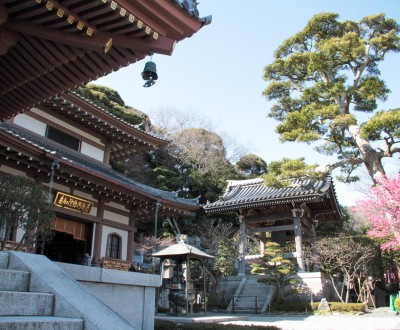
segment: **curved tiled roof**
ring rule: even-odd
[[[195,257],[204,258],[215,258],[214,256],[210,255],[191,245],[187,244],[183,242],[179,242],[166,248],[162,250],[152,254],[152,256],[158,257],[165,258],[176,256],[188,256],[192,258],[197,258]]]
[[[74,91],[73,91],[68,94],[72,94],[81,99],[89,104],[90,104],[98,110],[120,122],[120,123],[129,127],[135,131],[140,132],[143,134],[162,140],[162,141],[169,142],[165,137],[160,134],[156,133],[157,132],[146,131],[140,128],[140,125],[135,125],[130,123],[126,121],[106,110],[90,100],[78,94]]]
[[[64,162],[98,175],[104,178],[104,180],[110,180],[128,188],[135,192],[154,199],[161,199],[173,202],[179,204],[197,207],[199,203],[198,198],[194,199],[189,199],[179,198],[176,192],[165,191],[147,186],[125,176],[102,163],[80,153],[52,142],[41,136],[27,131],[13,124],[4,122],[0,124],[0,131],[3,131],[49,154],[60,157]]]
[[[202,27],[212,22],[210,16],[200,17],[196,1],[188,0],[137,0],[133,1],[121,0],[86,1],[78,0],[40,1],[3,0],[0,6],[0,42],[1,46],[0,65],[3,74],[0,77],[0,121],[8,119],[37,105],[42,101],[73,89],[121,68],[137,62],[152,54],[171,55],[177,42],[192,36]]]
[[[328,176],[323,180],[299,179],[293,180],[290,186],[280,188],[268,187],[264,185],[264,180],[260,178],[247,180],[228,181],[228,185],[224,194],[218,201],[208,204],[204,206],[205,211],[210,213],[225,212],[242,209],[255,208],[281,204],[309,202],[318,201],[325,197],[328,191],[331,189],[337,206],[336,196],[334,192],[332,178]]]
[[[108,137],[108,133],[112,134],[116,139],[127,140],[129,139],[139,141],[150,146],[155,147],[168,144],[169,141],[157,134],[140,129],[137,125],[130,124],[122,119],[99,106],[93,102],[85,98],[74,92],[68,92],[59,97],[54,97],[47,101],[41,102],[41,105],[52,110],[69,119],[75,121],[84,126]],[[99,131],[99,127],[104,128]]]

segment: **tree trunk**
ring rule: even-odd
[[[349,301],[351,286],[350,280],[350,276],[348,275],[346,275],[346,284],[347,282],[346,288],[346,292],[345,303],[348,303]]]
[[[341,293],[339,293],[338,289],[335,283],[336,283],[334,278],[331,274],[330,276],[329,274],[333,288],[337,296],[340,300],[342,302],[344,302],[342,296],[344,295]],[[343,284],[342,286],[342,291],[343,289]]]
[[[358,125],[349,125],[349,131],[356,143],[360,151],[362,159],[371,179],[375,182],[375,177],[381,177],[385,175],[385,172],[382,163],[383,151],[378,151],[372,148],[371,144],[368,140],[361,137],[360,126]]]
[[[282,288],[280,284],[279,280],[276,280],[275,282],[277,286],[277,299],[278,301],[282,301],[283,299],[283,295]]]

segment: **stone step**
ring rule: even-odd
[[[0,252],[0,269],[6,269],[8,266],[9,254],[4,252]]]
[[[240,310],[255,311],[255,305],[253,304],[250,306],[236,305],[235,303],[235,311]],[[261,306],[257,305],[257,309],[260,310],[261,308]]]
[[[6,269],[0,269],[0,291],[17,291],[24,292],[28,291],[29,283],[29,279],[30,275],[29,272],[23,271],[14,270]]]
[[[269,293],[265,291],[251,292],[246,292],[242,291],[240,294],[240,296],[247,297],[263,296],[267,296],[268,294]]]
[[[253,293],[266,292],[268,291],[266,287],[244,287],[242,290],[242,292],[251,292]]]
[[[0,316],[49,316],[53,314],[53,310],[54,294],[50,293],[21,292],[7,291],[0,291],[0,306],[2,306],[0,310]]]
[[[247,293],[251,292],[252,293],[261,293],[259,292],[263,293],[268,291],[269,290],[265,287],[257,287],[251,288],[253,287],[248,288],[244,287],[242,290],[242,292]]]
[[[241,307],[237,308],[235,306],[235,314],[260,314],[261,310],[261,308],[258,308],[257,311],[253,308],[254,309],[249,309],[239,308]]]
[[[244,302],[242,303],[251,302],[255,302],[256,298],[254,296],[246,297],[239,296],[236,300],[237,303]],[[258,304],[260,302],[264,303],[267,297],[266,295],[262,296],[257,296],[257,300]]]
[[[252,307],[256,306],[255,305],[255,301],[254,300],[252,301],[237,301],[235,302],[235,306]],[[263,304],[265,302],[263,301],[257,301],[257,304],[258,306]]]
[[[66,318],[61,317],[39,316],[7,316],[3,317],[0,317],[0,330],[83,330],[83,324],[84,324],[82,319]]]

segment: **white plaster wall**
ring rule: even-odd
[[[14,119],[14,123],[29,130],[42,136],[45,136],[46,128],[46,124],[36,119],[31,117],[26,114],[18,114]]]
[[[123,224],[128,225],[129,223],[129,216],[125,216],[120,214],[117,214],[113,212],[105,210],[104,213],[104,219],[112,220],[113,221]]]
[[[105,205],[108,206],[109,206],[117,209],[126,211],[127,209],[125,204],[118,203],[114,202],[110,202]]]
[[[104,158],[104,151],[89,144],[83,141],[82,140],[81,149],[81,153],[93,158],[101,162],[103,162]]]
[[[56,182],[53,182],[53,189],[56,190],[64,192],[68,194],[70,194],[70,187],[69,187],[65,185],[60,184]],[[41,185],[48,187],[49,185],[49,184],[45,182]]]
[[[30,111],[64,128],[69,131],[74,132],[81,137],[82,140],[92,141],[101,145],[104,145],[99,138],[79,128],[81,128],[81,127],[74,125],[69,124],[64,121],[45,112],[36,108],[34,108],[30,110]]]
[[[121,254],[121,258],[122,260],[126,260],[127,256],[127,252],[128,232],[124,230],[104,225],[103,228],[102,244],[101,249],[101,257],[103,257],[106,255],[107,241],[108,235],[112,233],[115,233],[121,236],[121,245],[122,249]]]
[[[4,165],[0,165],[0,171],[5,173],[14,175],[18,175],[26,177],[26,173],[21,171],[19,171],[10,167]]]
[[[97,199],[96,199],[90,194],[86,192],[78,190],[74,190],[74,195],[78,197],[82,197],[80,198],[86,199],[93,202],[97,202]]]
[[[82,139],[81,148],[80,152],[88,156],[101,162],[105,161],[104,160],[104,143],[98,138],[88,133],[76,126],[74,126],[64,122],[58,118],[50,115],[43,111],[36,108],[32,108],[31,112],[34,113],[51,122],[59,125],[72,132],[74,132],[79,135],[80,139]],[[19,114],[14,119],[14,123],[21,126],[42,136],[45,136],[47,124],[37,119],[33,118],[27,114]],[[97,144],[101,148],[93,146],[93,144]],[[92,142],[92,144],[87,142]]]

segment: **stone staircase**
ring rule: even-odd
[[[243,278],[236,291],[233,298],[230,303],[227,309],[228,312],[236,314],[252,314],[265,313],[273,298],[275,293],[275,286],[257,282],[259,276],[248,276]]]
[[[0,330],[36,329],[39,330],[83,330],[84,320],[79,318],[74,318],[58,317],[53,315],[54,305],[54,293],[29,292],[30,277],[30,273],[27,271],[16,270],[8,268],[9,254],[5,253],[0,253]]]
[[[112,329],[125,330],[140,330],[137,326],[129,322],[113,310],[91,292],[63,270],[58,265],[42,255],[11,251],[2,251],[0,255],[0,330],[12,330],[16,329],[33,330],[61,330],[65,329],[72,330],[108,330]]]

